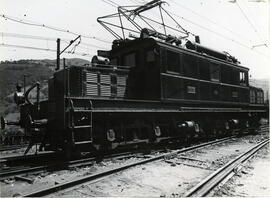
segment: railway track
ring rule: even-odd
[[[82,184],[86,182],[90,183],[106,178],[106,177],[119,172],[133,167],[136,166],[160,160],[182,153],[200,148],[206,147],[208,146],[217,144],[222,143],[231,139],[231,137],[226,137],[228,138],[225,138],[197,145],[182,149],[163,154],[158,155],[153,157],[150,157],[147,159],[140,160],[134,163],[127,164],[119,167],[98,173],[87,176],[60,184],[40,190],[23,195],[25,197],[39,197],[48,195],[52,193],[72,187],[76,185]]]
[[[45,171],[52,171],[62,169],[67,169],[71,168],[78,167],[88,166],[94,163],[95,161],[100,160],[98,154],[85,158],[77,160],[73,160],[67,161],[60,155],[54,152],[45,152],[38,154],[23,155],[19,155],[4,157],[0,158],[0,163],[1,167],[0,174],[0,181],[11,178],[15,176],[26,174],[34,174],[41,173]],[[107,159],[127,156],[136,154],[143,153],[143,151],[128,151],[130,152],[112,153],[105,154],[102,158],[102,160]],[[159,150],[154,149],[157,152],[165,149]],[[44,161],[46,165],[43,163],[39,163]]]
[[[12,155],[1,157],[0,158],[0,163],[14,163],[24,161],[30,160],[28,161],[35,160],[38,158],[43,157],[50,157],[55,155],[55,152],[51,151],[46,151],[38,154],[29,154],[25,155],[19,154],[21,155]]]
[[[138,165],[163,159],[171,155],[173,156],[187,151],[191,151],[196,149],[205,147],[211,145],[220,143],[228,140],[233,137],[228,137],[230,138],[225,138],[207,143],[202,144],[179,150],[176,150],[172,152],[163,154],[153,157],[150,155],[145,156],[141,154],[139,158],[144,157],[149,159],[142,160],[136,163],[125,165],[115,169],[92,175],[79,179],[64,183],[61,183],[44,191],[42,189],[41,191],[27,194],[24,196],[41,196],[45,195],[51,191],[54,192],[58,190],[59,189],[63,189],[71,187],[74,185],[79,184],[90,181],[90,184],[97,179],[102,179],[102,178],[118,172],[132,167]],[[9,169],[4,170],[2,169],[0,173],[0,177],[2,181],[6,179],[13,178],[21,180],[20,177],[25,178],[32,174],[37,174],[47,172],[52,172],[60,170],[90,166],[94,164],[98,159],[95,157],[84,158],[84,159],[68,161],[58,161],[55,163],[46,163],[46,165],[40,165],[32,167],[25,167],[25,165],[20,167],[16,167],[16,169],[8,170]],[[127,152],[125,153],[119,153],[111,155],[104,155],[102,159],[100,157],[99,160],[104,160],[109,159],[111,160],[119,158],[119,159],[123,158],[136,157],[135,153]],[[260,132],[264,132],[269,131],[269,126],[262,126]],[[17,160],[13,157],[9,157],[11,158],[1,159],[3,164],[6,160]],[[38,156],[32,155],[28,155],[30,159]],[[22,160],[27,156],[20,156],[19,159]],[[30,180],[29,178],[28,182],[31,183]],[[57,190],[54,190],[55,187]]]
[[[188,191],[184,196],[187,197],[198,197],[207,196],[210,191],[212,190],[219,184],[228,176],[231,174],[233,175],[236,170],[245,162],[252,157],[255,153],[268,144],[270,140],[268,139],[264,141],[263,141],[244,153],[240,155],[226,164],[222,167],[217,170],[210,175]]]
[[[0,172],[0,176],[1,180],[9,179],[9,178],[20,175],[27,174],[34,174],[41,173],[48,170],[51,171],[56,171],[62,169],[75,168],[92,165],[94,162],[98,160],[97,157],[88,157],[90,158],[85,158],[77,160],[65,161],[58,160],[57,162],[52,163],[52,162],[46,165],[41,165],[26,167],[25,166],[15,167],[15,169],[7,170],[3,170]],[[110,155],[103,156],[103,160],[110,159],[124,158],[127,157],[134,155],[132,152],[127,152],[123,153],[119,153]]]
[[[1,145],[0,148],[0,152],[14,150],[23,148],[28,146],[28,144],[24,144],[20,145]]]

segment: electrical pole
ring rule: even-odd
[[[76,40],[81,39],[81,35],[80,35],[77,37],[73,40],[72,39],[67,47],[66,45],[66,48],[60,52],[60,41],[61,41],[59,37],[57,40],[57,51],[56,66],[56,71],[60,69],[60,55],[76,41]]]
[[[56,71],[60,69],[60,38],[58,38],[57,41],[57,51],[56,66]]]

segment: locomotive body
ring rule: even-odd
[[[21,113],[21,119],[19,125],[37,136],[39,141],[50,146],[50,149],[57,150],[72,151],[76,150],[109,149],[132,144],[177,141],[181,142],[196,137],[206,137],[230,134],[234,131],[255,130],[259,125],[259,120],[263,117],[267,117],[267,106],[263,104],[263,93],[262,89],[249,86],[248,79],[248,69],[239,65],[236,59],[224,53],[220,53],[203,47],[198,48],[197,44],[188,43],[184,46],[158,41],[152,38],[142,37],[133,40],[115,41],[110,52],[99,52],[112,62],[108,64],[101,64],[104,62],[94,61],[89,65],[68,67],[55,72],[48,84],[49,90],[48,100],[38,101],[34,104],[27,103],[20,105]]]

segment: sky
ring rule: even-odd
[[[74,54],[68,53],[62,54],[60,58],[81,58],[89,60],[95,54],[98,49],[105,49],[109,50],[114,37],[103,28],[97,21],[98,17],[118,12],[117,11],[116,5],[126,6],[131,5],[141,5],[150,0],[37,0],[0,0],[0,61],[8,60],[31,59],[56,59],[56,38],[61,38],[61,49],[68,45],[69,41],[75,39],[79,34],[82,35],[81,42],[76,48],[71,47],[65,52],[75,52]],[[200,36],[201,44],[219,51],[225,51],[236,57],[240,61],[242,65],[250,69],[251,78],[270,78],[269,51],[270,44],[269,39],[269,22],[270,4],[269,0],[166,0],[167,4],[162,5],[178,22],[183,28],[192,33]],[[158,10],[152,10],[147,13],[149,17],[158,20]],[[167,24],[175,26],[175,24],[165,18]],[[190,40],[194,39],[191,35]],[[162,31],[162,27],[158,28]]]

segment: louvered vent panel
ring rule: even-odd
[[[111,96],[111,86],[103,85],[102,84],[100,88],[101,94],[101,96]]]
[[[97,74],[88,72],[86,74],[86,82],[91,83],[97,83],[98,79],[98,78]]]
[[[110,75],[102,74],[100,76],[100,83],[103,84],[111,84],[111,79]]]
[[[122,87],[118,86],[117,89],[117,96],[120,97],[124,97],[125,93],[126,87]]]
[[[126,77],[117,76],[117,85],[121,85],[126,86]]]
[[[97,84],[88,84],[87,82],[86,87],[86,96],[93,96],[93,95],[97,96],[98,94],[98,88]]]

